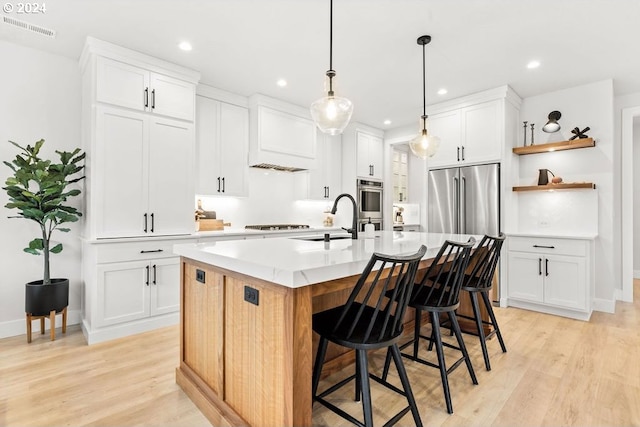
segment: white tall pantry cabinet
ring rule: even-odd
[[[83,137],[87,154],[83,256],[84,293],[83,298],[83,332],[89,344],[178,322],[179,307],[179,259],[172,254],[171,246],[178,241],[175,236],[186,236],[194,232],[193,201],[194,190],[195,110],[195,87],[199,79],[197,72],[89,37],[80,60],[83,79]]]

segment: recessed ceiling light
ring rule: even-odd
[[[391,120],[387,119],[383,121],[384,125],[390,125],[392,123]]]
[[[280,79],[277,81],[277,85],[280,87],[284,87],[287,86],[287,81],[284,79]]]
[[[439,95],[444,95],[448,93],[447,89],[446,88],[442,88],[437,91],[438,96]]]
[[[527,68],[530,69],[534,69],[539,67],[540,66],[540,62],[536,60],[532,60],[534,61],[530,61],[527,65]]]
[[[181,50],[186,51],[190,51],[192,50],[192,46],[189,42],[183,41],[178,46]]]

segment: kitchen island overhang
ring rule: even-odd
[[[311,325],[312,313],[343,304],[373,252],[395,255],[414,253],[423,243],[429,248],[420,266],[425,269],[446,240],[467,241],[471,235],[381,231],[373,238],[334,240],[327,242],[285,238],[230,241],[202,244],[183,244],[174,246],[174,252],[182,257],[181,269],[180,364],[176,372],[177,382],[214,425],[312,426],[311,376],[315,345]],[[337,371],[353,360],[353,354],[333,348],[327,355],[326,374]]]

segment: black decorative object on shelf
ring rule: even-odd
[[[525,121],[523,123],[524,131],[524,135],[523,146],[527,146],[527,129],[528,131],[527,124],[529,122]]]
[[[577,127],[575,127],[575,128],[570,131],[575,135],[570,138],[570,140],[573,140],[577,138],[582,139],[589,138],[589,136],[585,133],[590,130],[590,127],[587,127],[582,130],[581,130]]]
[[[531,130],[531,144],[529,145],[534,145],[534,125],[536,124],[532,123],[531,124],[530,126]]]

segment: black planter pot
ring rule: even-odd
[[[68,306],[69,286],[69,279],[51,279],[51,285],[44,285],[42,280],[30,282],[25,285],[25,312],[37,316],[49,315],[51,311],[61,312],[64,308]]]

